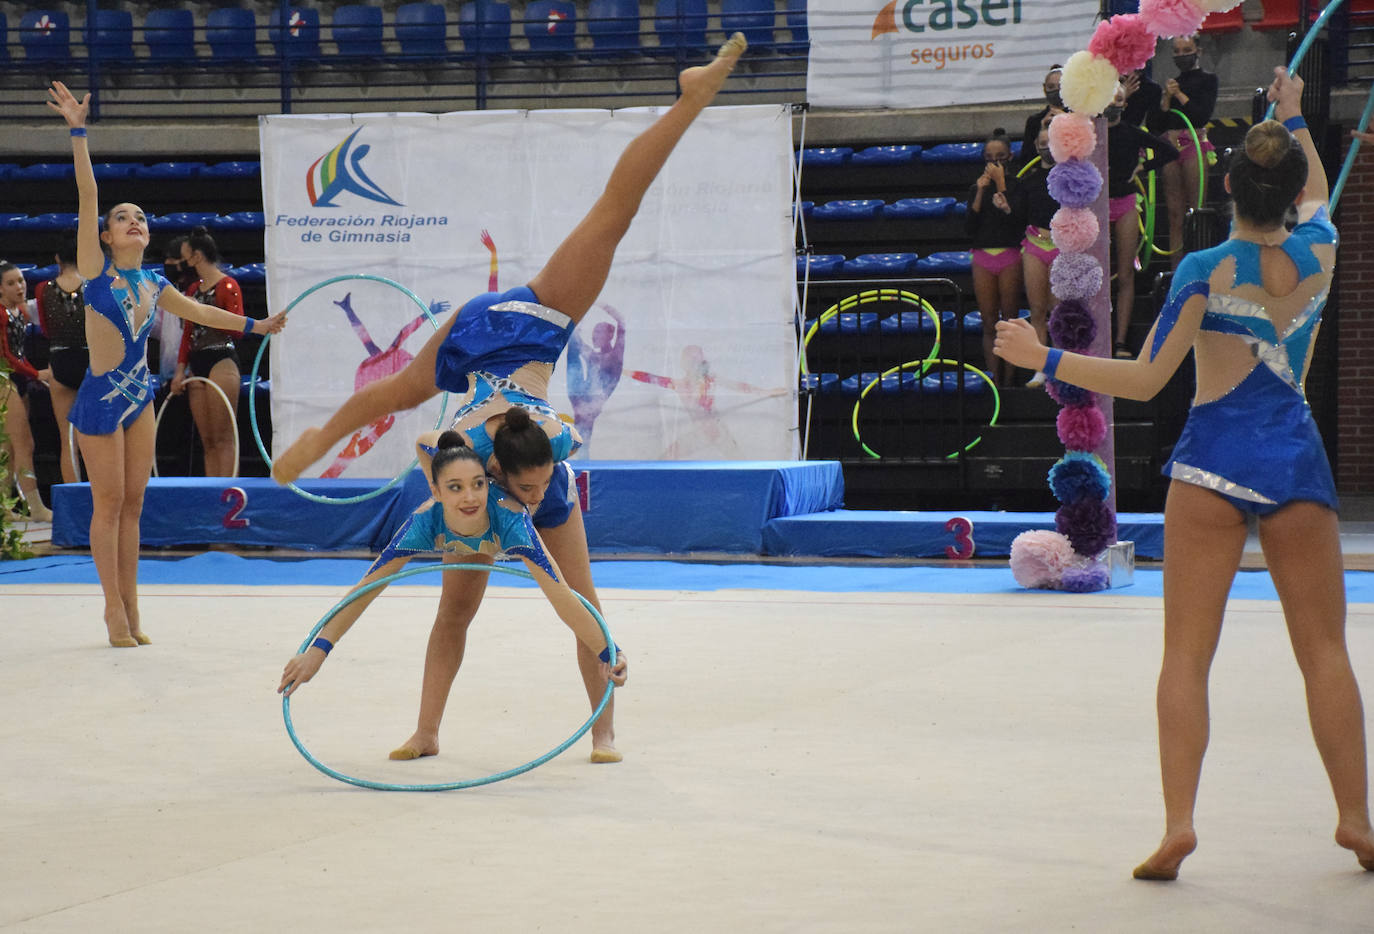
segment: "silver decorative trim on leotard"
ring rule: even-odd
[[[1310,340],[1303,345],[1304,358],[1295,369],[1289,351],[1288,339],[1302,329],[1321,312],[1328,290],[1324,289],[1307,304],[1293,319],[1281,335],[1277,333],[1264,305],[1235,295],[1213,295],[1208,298],[1207,313],[1219,315],[1245,327],[1251,333],[1241,334],[1227,332],[1245,342],[1259,363],[1263,364],[1295,391],[1302,395],[1301,372],[1306,366],[1306,358],[1316,340]],[[1259,334],[1265,324],[1267,330],[1274,333],[1279,343],[1272,342]]]
[[[1170,476],[1174,479],[1194,485],[1200,486],[1231,497],[1261,504],[1276,505],[1276,501],[1254,490],[1228,480],[1222,476],[1203,469],[1175,461],[1171,466]]]
[[[489,311],[511,312],[524,314],[539,318],[560,328],[566,328],[572,323],[572,319],[566,314],[536,303],[514,300],[510,300],[491,305]]]

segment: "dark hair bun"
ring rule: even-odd
[[[1005,138],[1007,134],[1004,128],[998,127],[992,131],[992,138],[996,139]]]
[[[514,431],[522,431],[528,428],[532,423],[529,411],[523,407],[515,406],[505,412],[504,422],[504,426]]]
[[[205,226],[201,225],[196,225],[191,230],[191,236],[198,237],[203,237],[208,236],[209,232]]]
[[[447,430],[442,433],[437,442],[437,449],[440,450],[468,447],[467,442],[459,432],[451,430]]]

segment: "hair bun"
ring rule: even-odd
[[[196,225],[191,230],[191,236],[201,237],[208,236],[209,232],[207,228],[203,225]]]
[[[466,440],[459,432],[452,430],[446,430],[440,435],[436,446],[438,450],[442,450],[456,448],[463,448],[468,446]]]
[[[515,406],[505,412],[504,417],[504,426],[514,431],[521,431],[526,429],[532,424],[532,420],[529,411],[523,407]]]
[[[1276,167],[1293,146],[1292,134],[1281,124],[1274,120],[1266,120],[1252,127],[1245,136],[1244,145],[1246,156],[1259,167],[1269,169]]]

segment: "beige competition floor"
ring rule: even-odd
[[[313,770],[287,741],[275,687],[282,664],[339,589],[146,587],[142,602],[152,647],[105,649],[93,586],[0,586],[0,704],[0,932],[374,932],[1369,931],[1374,928],[1374,878],[1331,841],[1335,811],[1305,721],[1300,684],[1275,602],[1233,603],[1213,677],[1213,737],[1198,811],[1201,846],[1175,885],[1132,882],[1130,868],[1152,850],[1162,828],[1151,696],[1160,646],[1159,601],[1145,596],[605,592],[609,620],[633,661],[631,685],[617,696],[622,765],[588,765],[588,742],[524,776],[475,790],[430,794],[391,794],[345,786]],[[451,701],[439,758],[390,764],[384,754],[410,733],[434,588],[392,588],[296,699],[296,728],[321,757],[343,771],[389,781],[440,781],[474,777],[521,763],[558,743],[586,716],[567,634],[534,592],[494,587],[470,641],[470,657]],[[1351,648],[1366,692],[1374,691],[1374,604],[1350,611]]]

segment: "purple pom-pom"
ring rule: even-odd
[[[1108,571],[1094,562],[1076,563],[1065,569],[1060,581],[1061,589],[1068,592],[1083,593],[1095,592],[1108,589],[1110,582]]]
[[[1052,262],[1050,273],[1050,283],[1053,294],[1061,300],[1084,300],[1094,297],[1103,285],[1103,269],[1099,262],[1091,255],[1079,253],[1061,253]]]
[[[1077,386],[1055,379],[1048,379],[1045,385],[1046,391],[1054,401],[1064,406],[1095,405],[1096,401],[1092,392]]]
[[[1061,302],[1053,308],[1049,316],[1048,329],[1054,346],[1075,352],[1082,352],[1088,350],[1098,333],[1096,323],[1087,308],[1080,301],[1070,300]]]
[[[1095,405],[1075,405],[1062,408],[1056,419],[1058,437],[1067,449],[1077,451],[1092,451],[1101,445],[1106,436],[1107,428],[1105,418],[1100,408]]]
[[[1082,499],[1104,500],[1110,489],[1111,478],[1102,460],[1094,454],[1084,452],[1070,451],[1050,469],[1048,478],[1051,490],[1060,503],[1075,502]]]
[[[1049,194],[1062,205],[1074,208],[1088,207],[1097,199],[1102,187],[1102,177],[1094,163],[1075,159],[1056,164],[1050,171],[1047,180]]]
[[[1115,514],[1104,501],[1088,499],[1062,505],[1056,513],[1056,529],[1069,539],[1076,553],[1089,557],[1095,556],[1115,542],[1117,533]]]
[[[1057,588],[1064,568],[1075,558],[1069,538],[1059,532],[1047,530],[1030,530],[1017,535],[1011,544],[1010,563],[1014,578],[1022,586],[1028,588]]]

